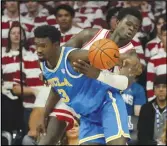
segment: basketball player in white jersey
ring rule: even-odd
[[[65,46],[71,46],[75,48],[80,48],[88,50],[93,42],[103,38],[116,39],[112,37],[118,35],[123,36],[124,40],[117,40],[120,42],[119,45],[121,55],[121,59],[122,65],[127,65],[122,67],[126,72],[128,78],[129,78],[129,74],[135,74],[139,75],[141,72],[140,64],[139,59],[138,59],[132,44],[128,42],[134,37],[140,26],[142,19],[140,12],[132,8],[126,8],[121,11],[120,12],[118,16],[118,26],[115,31],[111,32],[109,30],[101,29],[88,29],[81,32],[70,40],[71,41],[67,42]],[[60,136],[57,135],[63,135],[59,133],[64,131],[63,128],[64,127],[68,126],[61,121],[58,121],[55,117],[51,117],[49,121],[47,132],[47,136],[43,137],[40,143],[44,145],[53,144],[57,143],[60,137]],[[98,80],[100,80],[104,82],[113,86],[113,75],[109,72],[105,71],[105,75],[103,71],[99,71],[97,70],[96,74],[92,76],[92,74],[90,77],[98,78]],[[43,120],[38,128],[39,132],[44,133],[46,127],[45,122],[47,118],[49,117],[43,117]],[[54,100],[54,95],[50,95],[48,99],[49,103],[53,103],[52,100]],[[116,140],[115,144],[119,144],[119,142],[123,137],[123,136]],[[120,79],[120,83],[116,82],[115,83],[115,87],[121,88],[117,84],[121,84],[121,80]],[[60,103],[59,105],[58,103],[59,107],[55,107],[61,109]],[[64,107],[65,110],[69,111],[69,109]],[[48,113],[49,116],[49,113],[45,109],[45,113]],[[62,129],[61,131],[57,131],[60,130],[60,126]],[[129,67],[131,67],[131,70],[129,70]],[[55,114],[54,115],[58,117],[55,112]],[[115,33],[116,35],[111,35]],[[45,105],[48,106],[50,109],[49,105]],[[119,89],[122,90],[124,89]]]

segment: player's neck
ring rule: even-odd
[[[50,69],[54,69],[56,66],[58,62],[60,57],[61,49],[59,48],[55,48],[57,49],[54,49],[52,53],[54,55],[50,56],[50,58],[45,62],[47,63],[47,67]],[[55,52],[54,53],[54,51],[55,51]]]

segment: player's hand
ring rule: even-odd
[[[45,136],[46,134],[46,130],[48,122],[48,119],[43,117],[40,121],[38,125],[36,130],[37,132],[37,139],[39,140],[41,136]]]
[[[87,77],[97,79],[100,73],[100,70],[92,66],[86,62],[82,60],[77,60],[79,61],[73,62],[73,66],[74,70],[87,76]]]
[[[142,72],[142,65],[139,60],[134,59],[136,60],[132,60],[128,58],[124,60],[123,61],[122,67],[127,67],[128,68],[128,72],[129,76],[137,76],[141,74]]]
[[[36,138],[37,138],[37,131],[35,130],[31,130],[28,132],[28,136],[30,136]]]

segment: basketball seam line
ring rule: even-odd
[[[102,58],[102,53],[100,53],[100,59],[104,68],[105,68],[105,64],[104,66]]]
[[[107,56],[116,64],[115,60],[114,62],[113,59],[111,57],[102,50],[99,48],[101,51],[102,52]]]
[[[95,55],[92,61],[94,61],[92,62],[94,65],[94,62],[96,56],[99,51],[100,50],[98,50]],[[98,46],[100,44],[100,40],[99,39],[99,43]]]

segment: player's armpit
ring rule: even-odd
[[[77,34],[73,37],[67,42],[66,42],[64,46],[68,47],[81,48],[82,48],[83,45],[87,42],[97,33],[98,29],[96,28],[93,28],[89,29],[85,29],[79,33]]]

